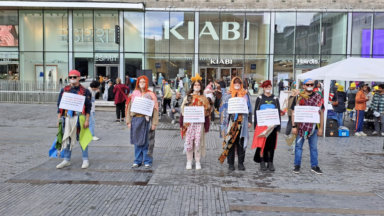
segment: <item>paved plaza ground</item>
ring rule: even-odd
[[[213,127],[211,132],[207,134],[207,157],[202,159],[202,170],[185,170],[186,156],[182,154],[183,142],[177,125],[171,125],[168,117],[163,118],[156,132],[153,168],[148,170],[143,168],[131,169],[134,157],[134,149],[130,142],[130,133],[125,125],[114,123],[115,112],[96,112],[96,134],[101,140],[91,142],[89,149],[90,168],[81,170],[82,161],[80,148],[77,144],[72,155],[71,166],[57,171],[55,167],[62,160],[48,157],[48,152],[57,132],[55,126],[57,117],[55,105],[29,104],[10,104],[0,103],[0,215],[8,216],[15,215],[312,215],[384,215],[384,137],[318,138],[319,164],[325,175],[317,175],[310,171],[308,144],[305,144],[301,173],[293,174],[293,149],[286,144],[283,135],[279,135],[274,164],[276,168],[275,172],[260,172],[258,164],[252,161],[255,150],[247,149],[245,163],[246,171],[232,171],[228,171],[228,164],[221,165],[218,160],[222,150],[222,141],[219,137],[217,125]]]

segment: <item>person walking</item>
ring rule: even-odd
[[[333,98],[332,97],[333,104],[332,102],[334,111],[337,115],[337,118],[338,126],[344,126],[343,124],[343,120],[344,112],[346,111],[346,107],[345,104],[347,100],[347,96],[345,92],[344,91],[344,86],[340,85],[339,85],[337,90]]]
[[[367,86],[364,85],[357,93],[356,95],[355,104],[356,115],[355,130],[355,136],[367,136],[363,131],[364,119],[366,107],[366,102],[370,99],[365,95],[364,91],[366,91]]]
[[[228,93],[225,93],[222,98],[222,102],[220,108],[220,138],[224,138],[223,147],[223,152],[219,158],[222,165],[227,157],[228,168],[232,171],[235,170],[234,161],[235,163],[235,152],[237,152],[238,160],[238,170],[245,170],[244,162],[247,145],[249,137],[249,129],[252,125],[252,107],[250,98],[243,86],[242,80],[238,77],[234,77],[231,82],[230,87]],[[248,112],[246,113],[235,113],[229,114],[228,112],[229,100],[233,98],[243,98],[246,104]]]
[[[353,119],[354,110],[355,106],[355,101],[357,92],[358,92],[356,88],[356,84],[354,82],[350,84],[350,88],[349,89],[346,93],[348,98],[347,110],[349,111],[350,115],[350,119]],[[335,92],[336,94],[336,91]]]
[[[216,88],[214,92],[215,96],[215,100],[214,105],[216,114],[219,114],[219,110],[222,97],[222,93],[221,86],[219,83],[221,81],[217,80],[216,81]]]
[[[170,108],[171,107],[170,102],[171,104],[172,95],[172,91],[169,84],[168,83],[164,78],[162,81],[162,91],[163,97],[162,95],[163,101],[163,114],[166,114],[167,112],[167,104]]]
[[[114,83],[111,81],[109,81],[107,85],[108,85],[108,89],[106,90],[107,94],[107,101],[114,101],[114,92],[113,94],[114,90]]]
[[[384,84],[379,84],[378,87],[378,89],[374,95],[370,107],[374,112],[374,119],[375,131],[371,134],[374,135],[379,134],[381,130],[381,135],[384,136]]]
[[[98,141],[99,139],[99,138],[95,136],[95,131],[94,133],[96,121],[95,120],[95,104],[96,94],[101,91],[99,89],[100,83],[97,81],[93,81],[88,89],[91,94],[91,100],[92,106],[90,114],[89,124],[89,128],[92,135],[94,141]]]
[[[209,130],[209,117],[211,109],[210,105],[206,97],[204,96],[203,89],[202,79],[198,73],[196,76],[191,78],[192,83],[191,88],[187,95],[183,100],[183,103],[181,107],[182,116],[184,116],[184,111],[185,107],[196,106],[204,108],[205,123],[185,123],[181,116],[180,125],[182,137],[185,137],[184,149],[183,153],[187,155],[187,162],[186,169],[188,170],[192,169],[193,156],[195,158],[196,164],[196,170],[200,170],[201,166],[200,159],[206,156],[206,146],[205,135]]]
[[[140,166],[144,163],[146,169],[152,168],[153,158],[153,152],[155,141],[155,129],[159,122],[159,110],[156,95],[152,91],[148,90],[149,81],[146,76],[140,76],[137,80],[135,89],[127,100],[126,103],[126,121],[127,125],[130,130],[130,140],[131,144],[135,146],[135,159],[132,168],[136,168]],[[153,101],[154,103],[153,112],[151,116],[147,116],[139,113],[132,112],[131,107],[136,97],[142,97]]]
[[[121,79],[117,77],[116,82],[117,83],[114,87],[113,90],[114,100],[116,107],[116,112],[117,120],[114,122],[123,122],[125,118],[125,108],[126,100],[128,99],[127,94],[128,96],[130,92],[130,88],[128,86],[121,83]],[[121,119],[120,117],[121,115]]]
[[[64,127],[64,135],[63,135],[61,151],[64,151],[64,160],[60,164],[55,167],[58,169],[60,169],[70,165],[71,153],[73,148],[76,141],[76,137],[81,134],[80,133],[82,129],[87,129],[89,126],[90,113],[92,108],[91,97],[89,90],[83,87],[80,83],[80,72],[76,70],[71,70],[68,75],[70,81],[70,85],[66,86],[60,91],[57,104],[58,110],[58,127],[60,119]],[[60,104],[64,93],[77,94],[85,97],[85,100],[82,112],[76,112],[69,110],[60,109]],[[84,150],[81,146],[80,148],[82,152],[83,162],[81,167],[84,169],[89,167],[88,152],[88,145]],[[85,120],[83,124],[79,126],[80,122],[79,119],[81,115],[85,115]],[[83,126],[83,128],[80,127]]]
[[[297,96],[294,100],[291,107],[292,111],[292,133],[297,135],[295,149],[294,169],[293,172],[299,175],[301,164],[302,154],[304,141],[308,139],[309,145],[311,165],[311,170],[317,174],[321,175],[323,173],[318,165],[318,152],[317,147],[318,137],[323,135],[324,118],[323,117],[324,110],[324,106],[322,102],[322,98],[320,94],[313,92],[314,85],[314,81],[311,79],[307,79],[303,82],[304,86],[304,91]],[[309,122],[305,123],[300,123],[296,124],[294,120],[296,106],[311,106],[320,108],[319,112],[320,116],[320,124],[313,123]]]
[[[258,137],[270,127],[268,126],[259,126],[258,124],[257,115],[256,111],[260,110],[271,109],[277,109],[281,123],[280,110],[280,106],[278,98],[272,94],[272,84],[270,80],[266,80],[260,87],[264,89],[264,93],[256,99],[254,114],[254,127],[255,129],[252,146],[252,149],[257,147],[257,149],[254,156],[254,160],[256,163],[260,163],[260,167],[261,171],[265,171],[268,169],[271,171],[276,171],[273,162],[275,148],[276,150],[278,133],[280,133],[281,125],[275,125],[271,133],[266,137],[264,136]],[[266,167],[265,162],[268,162]]]
[[[170,116],[172,119],[172,124],[176,123],[175,122],[175,116],[173,116],[177,113],[179,113],[180,116],[181,114],[181,107],[183,100],[182,96],[181,98],[181,94],[180,92],[176,92],[175,99],[172,100],[171,105],[171,109]]]

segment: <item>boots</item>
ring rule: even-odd
[[[275,170],[274,166],[272,162],[270,162],[267,164],[267,168],[271,171],[275,171]]]
[[[229,165],[229,170],[234,171],[235,170],[235,166],[233,165]]]
[[[266,171],[267,169],[267,168],[264,161],[260,162],[260,167],[261,171]]]
[[[238,165],[238,169],[244,171],[245,170],[245,166],[244,165],[239,163]]]

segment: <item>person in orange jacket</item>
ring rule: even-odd
[[[361,87],[356,95],[355,102],[356,117],[355,128],[355,136],[368,136],[361,130],[363,129],[364,121],[364,116],[366,108],[366,101],[370,100],[369,99],[365,94],[364,91],[366,91],[367,86],[363,85],[365,86]]]

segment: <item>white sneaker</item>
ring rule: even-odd
[[[201,166],[200,162],[196,162],[196,170],[201,170]]]
[[[171,124],[175,124],[175,120],[172,120]]]
[[[375,131],[371,134],[374,135],[379,134],[379,132]]]
[[[360,135],[362,136],[366,136],[368,135],[362,132],[360,132]]]
[[[382,132],[381,135],[384,136],[384,132]]]
[[[356,131],[355,136],[363,136],[359,133],[361,132],[357,132]]]
[[[98,137],[94,136],[93,139],[93,141],[98,141],[100,139]]]
[[[88,160],[84,160],[81,168],[85,169],[89,167],[89,161]]]
[[[70,166],[70,161],[67,161],[65,160],[63,161],[55,167],[58,169],[59,169],[63,168],[67,166]]]
[[[187,161],[186,169],[188,170],[192,169],[192,161]]]

